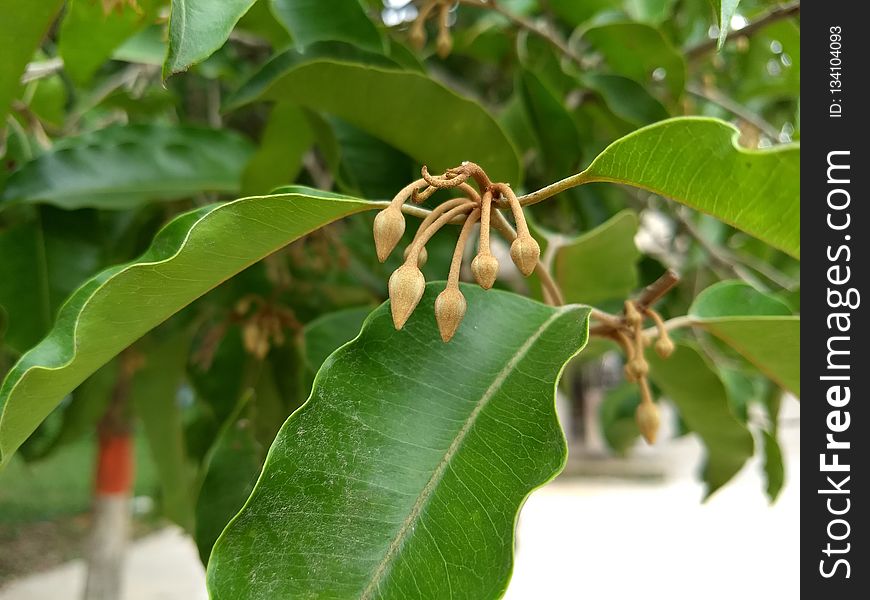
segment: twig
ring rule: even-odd
[[[718,90],[703,87],[692,84],[687,84],[686,91],[693,95],[708,101],[721,107],[748,123],[775,142],[779,141],[780,132],[771,124],[761,116],[751,111],[745,107],[734,101]]]
[[[554,32],[540,26],[525,17],[515,14],[499,5],[495,0],[460,0],[458,3],[479,8],[489,9],[503,16],[518,27],[536,35],[540,37],[564,55],[579,65],[582,65],[582,57],[572,50],[569,45]]]
[[[800,2],[796,1],[776,7],[739,30],[733,30],[728,33],[725,42],[737,37],[747,37],[770,24],[800,14]],[[696,60],[716,49],[718,43],[717,39],[711,39],[700,43],[685,50],[685,55],[688,60]]]
[[[786,290],[793,290],[796,283],[782,273],[762,261],[753,261],[747,257],[740,256],[724,248],[713,243],[706,239],[682,210],[674,210],[673,214],[679,226],[695,240],[707,253],[713,261],[739,278],[756,287],[760,284],[758,279],[741,267],[741,263],[760,274],[774,284]]]
[[[651,307],[676,286],[679,282],[680,278],[676,271],[672,269],[667,269],[665,273],[656,280],[645,288],[638,297],[636,301],[638,309],[642,311]]]
[[[557,306],[561,306],[565,303],[564,296],[560,288],[553,278],[546,265],[539,260],[535,269],[545,294],[549,296],[550,303]],[[517,233],[504,216],[499,210],[492,211],[492,224],[506,239],[510,243],[517,237]]]
[[[27,64],[20,80],[21,84],[25,84],[42,78],[50,76],[60,71],[64,65],[63,59],[59,57],[55,57],[44,61],[35,61]]]

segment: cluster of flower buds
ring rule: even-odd
[[[614,335],[626,354],[625,375],[627,380],[638,384],[640,391],[641,401],[636,411],[636,420],[640,431],[645,440],[651,444],[655,443],[660,424],[660,417],[658,407],[653,401],[648,380],[649,366],[644,357],[644,349],[649,340],[643,332],[643,323],[646,317],[651,318],[656,325],[658,333],[654,349],[664,359],[672,354],[675,347],[659,314],[650,307],[640,306],[632,300],[626,300],[624,307],[624,315],[625,331],[617,330]]]
[[[243,320],[242,331],[243,344],[246,351],[261,360],[267,356],[271,348],[277,346],[283,346],[286,340],[284,329],[298,330],[301,326],[291,309],[281,306],[266,302],[261,296],[251,294],[244,297],[238,301],[234,309],[235,317]]]
[[[436,44],[436,50],[439,57],[445,58],[451,53],[453,42],[449,27],[450,23],[450,10],[456,0],[424,0],[421,5],[417,16],[410,28],[409,37],[410,43],[418,49],[422,49],[426,45],[427,37],[425,26],[426,21],[437,12],[438,26],[438,34]]]
[[[104,14],[108,16],[113,10],[122,15],[124,10],[128,5],[136,14],[142,15],[143,11],[139,5],[137,0],[101,0],[102,9]]]
[[[375,218],[373,230],[378,259],[382,262],[392,253],[405,232],[405,218],[401,209],[407,200],[420,203],[440,189],[456,189],[462,196],[440,203],[423,220],[411,243],[404,252],[404,262],[389,278],[389,291],[393,321],[396,328],[401,330],[424,294],[425,280],[420,268],[426,261],[426,244],[438,230],[450,222],[463,222],[452,259],[446,288],[435,301],[435,315],[443,341],[447,342],[453,337],[466,312],[466,301],[459,288],[459,275],[467,242],[476,224],[480,222],[478,252],[471,264],[472,273],[480,286],[488,290],[494,285],[500,265],[491,250],[490,232],[493,225],[511,240],[510,255],[518,268],[526,277],[534,271],[541,255],[539,245],[530,234],[519,200],[507,184],[491,182],[482,169],[474,163],[467,162],[438,176],[430,175],[424,165],[421,178],[402,189]],[[516,224],[516,235],[504,222],[494,203],[503,201],[511,208]],[[476,183],[477,189],[469,184],[470,179]]]

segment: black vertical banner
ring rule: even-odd
[[[801,587],[807,598],[866,598],[870,584],[870,567],[865,563],[870,539],[866,525],[870,436],[867,383],[870,377],[867,353],[859,351],[867,338],[866,275],[870,260],[870,240],[868,136],[866,113],[870,108],[866,78],[870,47],[870,33],[865,22],[866,3],[849,0],[808,0],[801,6],[802,72],[801,109],[802,310],[801,503]]]

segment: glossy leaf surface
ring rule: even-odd
[[[394,329],[387,304],[373,311],[358,338],[333,354],[320,369],[309,401],[286,422],[270,451],[264,470],[248,503],[218,540],[209,563],[208,582],[212,598],[328,597],[381,598],[414,591],[418,597],[443,598],[459,595],[476,598],[497,598],[504,592],[512,567],[516,516],[525,496],[560,472],[566,458],[565,441],[554,412],[554,386],[563,366],[586,343],[588,308],[573,306],[555,309],[506,292],[463,286],[470,308],[451,343],[442,343],[430,308],[444,284],[430,284],[419,307],[401,332]]]

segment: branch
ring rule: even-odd
[[[699,97],[723,108],[753,126],[760,132],[775,141],[779,141],[780,132],[771,124],[761,116],[753,112],[734,101],[718,90],[707,88],[706,89],[689,83],[686,87],[686,91],[695,96]]]
[[[543,28],[525,17],[515,14],[499,5],[495,0],[460,0],[458,3],[479,8],[489,9],[505,17],[516,26],[540,37],[565,56],[579,65],[582,65],[582,57],[573,51],[570,47],[556,32]]]
[[[737,37],[747,37],[768,25],[787,18],[800,14],[800,1],[794,1],[794,2],[776,7],[767,13],[738,30],[733,30],[728,33],[726,37],[725,42]],[[698,59],[717,48],[717,39],[709,39],[685,50],[685,57],[690,61]]]

